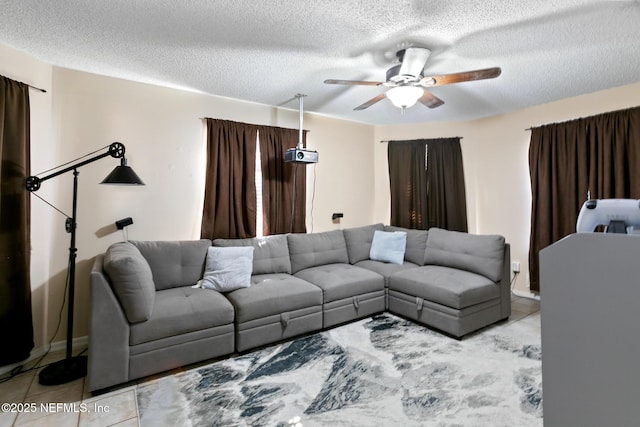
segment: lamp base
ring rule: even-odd
[[[64,384],[86,376],[87,372],[87,356],[78,356],[65,359],[51,364],[43,369],[39,374],[39,383],[46,386]]]

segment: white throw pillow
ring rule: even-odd
[[[242,288],[250,287],[253,264],[253,257],[254,247],[250,246],[236,247],[218,247],[210,246],[207,251],[206,263],[204,275],[202,281],[202,287],[216,290],[222,292],[227,292]]]
[[[402,231],[388,232],[377,230],[375,230],[371,246],[369,257],[372,260],[387,262],[397,264],[403,264],[406,247],[407,233]]]

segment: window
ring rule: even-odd
[[[255,179],[256,197],[256,237],[260,237],[264,236],[264,227],[263,222],[264,218],[263,209],[263,203],[262,196],[263,198],[262,185],[262,171],[260,151],[260,135],[258,131],[256,142]]]
[[[299,130],[248,124],[207,118],[207,166],[201,237],[210,239],[221,238],[244,238],[264,235],[306,231],[306,169],[284,161],[286,150],[297,144]]]
[[[388,154],[391,200],[391,225],[419,229],[435,227],[459,231],[467,231],[466,202],[463,167],[459,138],[441,138],[437,139],[425,139],[406,141],[389,141]]]

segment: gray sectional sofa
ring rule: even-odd
[[[369,226],[318,233],[278,235],[249,239],[228,239],[169,242],[122,242],[110,246],[106,253],[97,257],[91,275],[88,389],[95,391],[174,368],[246,350],[386,311],[410,318],[457,338],[510,316],[510,247],[501,236],[475,235],[432,228],[429,232],[374,224]],[[252,247],[252,256],[247,273],[248,282],[237,289],[224,292],[202,288],[202,281],[208,278],[208,255],[215,248]],[[392,263],[378,253],[389,241],[389,248],[402,245],[402,252],[389,254]]]

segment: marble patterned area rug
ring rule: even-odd
[[[137,400],[141,426],[275,426],[288,427],[335,426],[542,426],[541,353],[539,334],[515,323],[491,326],[460,341],[387,313],[197,368],[141,384],[137,388]]]

